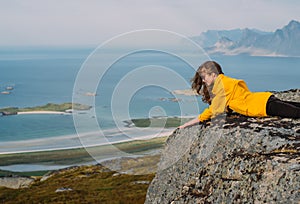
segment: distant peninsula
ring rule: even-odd
[[[2,115],[8,115],[27,114],[32,114],[36,113],[45,114],[51,114],[68,113],[72,113],[74,109],[75,110],[87,110],[91,109],[91,106],[86,105],[82,104],[68,102],[68,103],[57,104],[53,103],[49,103],[45,105],[39,106],[22,108],[14,107],[9,107],[0,109],[0,113],[2,113]]]

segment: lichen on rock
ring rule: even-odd
[[[174,132],[168,139],[159,165],[159,169],[148,189],[146,203],[251,203],[300,203],[300,119],[290,119],[274,117],[260,118],[252,118],[236,114],[232,114],[216,121],[202,124]],[[299,90],[275,94],[279,97],[285,98],[288,94],[290,100],[300,101]]]

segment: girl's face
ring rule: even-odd
[[[214,82],[217,77],[218,76],[214,73],[206,73],[205,71],[201,73],[201,77],[203,82],[208,86],[211,86]]]

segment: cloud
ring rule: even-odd
[[[85,45],[87,44],[96,45],[110,38],[120,34],[138,29],[144,29],[151,28],[168,30],[189,36],[197,35],[208,29],[227,29],[251,27],[270,31],[285,25],[292,19],[299,20],[298,16],[300,3],[295,0],[279,1],[281,0],[254,0],[250,1],[230,0],[226,1],[208,0],[201,1],[193,0],[186,1],[174,0],[161,1],[157,0],[152,1],[148,0],[141,1],[133,0],[122,1],[118,0],[105,1],[97,0],[90,0],[86,1],[80,0],[29,0],[25,1],[19,0],[12,0],[8,1],[0,1],[0,8],[1,15],[0,24],[0,30],[1,34],[0,45]]]

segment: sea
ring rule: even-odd
[[[132,53],[115,61],[108,67],[103,68],[100,61],[97,66],[102,74],[96,82],[92,82],[89,77],[82,77],[83,69],[85,69],[89,58],[94,49],[90,48],[39,47],[29,48],[16,48],[1,48],[0,53],[0,108],[11,107],[32,107],[44,105],[48,103],[59,103],[85,101],[93,107],[89,110],[65,114],[35,114],[4,116],[0,116],[0,154],[74,148],[100,145],[138,139],[146,139],[158,136],[170,134],[175,128],[164,129],[151,127],[145,129],[133,127],[130,123],[131,119],[145,118],[194,117],[207,107],[199,97],[174,94],[173,90],[188,89],[196,68],[179,57],[162,52],[152,50]],[[251,91],[279,91],[300,88],[299,78],[300,74],[300,58],[294,57],[271,57],[242,55],[234,56],[213,55],[208,57],[220,63],[225,74],[232,77],[245,80]],[[85,88],[88,83],[93,83],[94,89],[88,90],[84,88],[80,89],[80,85]],[[78,96],[82,96],[83,100],[77,100]],[[204,62],[199,59],[199,65]],[[9,87],[13,87],[12,90],[6,90]],[[2,94],[6,91],[10,94]]]

